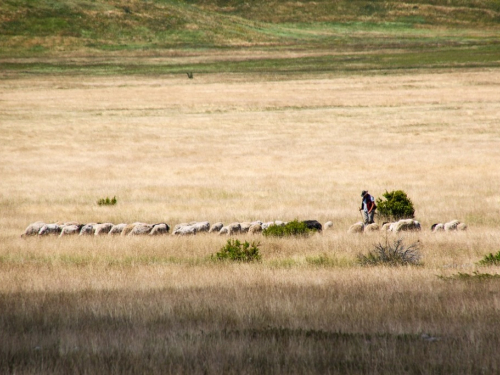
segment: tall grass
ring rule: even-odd
[[[259,74],[174,76],[44,76],[1,79],[0,200],[0,373],[329,373],[494,373],[498,368],[498,278],[450,283],[458,273],[497,274],[497,267],[476,265],[488,254],[498,252],[498,216],[491,208],[498,200],[498,170],[490,166],[500,164],[498,115],[500,77],[495,69],[390,75],[352,76],[301,74],[277,78]],[[213,222],[294,220],[333,220],[334,228],[305,238],[273,238],[240,234],[236,240],[260,243],[261,262],[244,264],[209,260],[231,237],[203,234],[190,237],[47,237],[19,238],[27,224],[34,221],[125,222],[166,222],[171,225],[196,220]],[[420,240],[423,267],[359,267],[355,258],[385,239],[378,233],[346,234],[349,225],[359,220],[359,194],[364,188],[377,197],[389,190],[402,189],[411,196],[422,232],[401,234],[407,244]],[[431,233],[431,224],[453,219],[467,222],[469,231],[461,233]],[[120,198],[117,206],[98,206],[95,199],[111,192]]]

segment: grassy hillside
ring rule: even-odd
[[[192,70],[198,73],[233,72],[285,73],[394,71],[413,69],[500,67],[500,3],[496,1],[459,1],[453,0],[401,1],[268,1],[148,0],[36,0],[3,0],[0,4],[0,73],[21,73],[145,74],[176,73]]]
[[[450,1],[446,0],[408,1],[285,1],[281,0],[269,1],[259,0],[248,2],[238,0],[222,1],[196,0],[117,0],[113,1],[93,0],[5,0],[0,3],[0,36],[1,52],[3,56],[36,54],[78,50],[91,51],[153,49],[294,45],[299,44],[328,46],[355,45],[360,37],[364,40],[378,37],[380,43],[394,43],[395,37],[417,39],[426,36],[426,31],[433,30],[443,37],[443,30],[452,28],[453,32],[448,37],[461,35],[460,29],[466,29],[469,37],[490,35],[500,28],[500,3],[496,1]]]

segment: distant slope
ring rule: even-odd
[[[169,0],[2,0],[0,4],[0,56],[21,56],[73,51],[144,50],[189,48],[213,48],[247,46],[273,46],[301,44],[327,46],[349,44],[351,35],[339,25],[348,23],[370,33],[372,37],[381,32],[377,25],[389,25],[385,31],[396,33],[398,28],[418,30],[451,28],[500,31],[500,0],[472,0],[371,1],[329,0],[304,1],[264,0],[187,0],[183,1]]]

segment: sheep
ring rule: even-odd
[[[45,225],[47,225],[45,223],[41,221],[36,221],[38,222],[31,223],[25,230],[23,234],[21,234],[22,239],[23,238],[27,236],[33,236],[38,235],[39,232],[41,228]]]
[[[241,233],[247,233],[252,225],[252,223],[250,222],[242,222],[244,223],[240,223],[240,229]]]
[[[131,224],[127,224],[124,228],[121,233],[121,236],[125,236],[129,235],[132,230],[133,230],[135,226],[140,225],[145,223],[139,222],[135,222]]]
[[[218,232],[222,229],[224,225],[223,224],[222,222],[217,222],[210,227],[209,232],[209,233]]]
[[[71,235],[78,235],[84,225],[83,224],[79,224],[77,225],[66,225],[63,227],[59,236],[60,237]]]
[[[444,231],[444,224],[442,223],[436,223],[431,226],[431,231],[436,232]]]
[[[237,234],[241,232],[241,227],[240,223],[235,223],[232,223],[224,227],[219,231],[219,235],[225,234],[230,235]]]
[[[80,236],[87,235],[94,235],[95,231],[95,226],[98,224],[94,223],[90,223],[83,225],[83,226],[80,231]]]
[[[112,228],[114,224],[110,223],[102,223],[95,225],[94,234],[96,236],[103,235],[107,235],[110,231]]]
[[[302,221],[302,223],[306,224],[306,225],[308,229],[317,230],[318,232],[322,232],[322,225],[316,220],[304,220],[306,221]]]
[[[58,235],[60,234],[62,230],[62,226],[56,223],[52,224],[46,224],[39,230],[38,235],[44,236],[45,235],[53,234],[54,235]]]
[[[462,231],[467,229],[467,225],[457,220],[452,220],[452,221],[445,223],[441,223],[433,224],[430,229],[434,232],[443,231],[455,231],[462,230]]]
[[[327,230],[331,228],[333,228],[333,223],[332,221],[328,221],[324,223],[323,226],[324,229]]]
[[[453,231],[457,229],[458,224],[460,224],[461,223],[457,220],[453,220],[453,221],[448,222],[444,224],[444,230],[447,231]]]
[[[186,225],[184,226],[178,227],[177,229],[173,231],[173,235],[178,235],[182,236],[189,235],[196,235],[196,233],[197,231],[195,226]]]
[[[262,232],[262,228],[261,224],[257,223],[253,224],[252,224],[248,230],[248,233],[251,234],[256,234]]]
[[[128,236],[145,235],[149,234],[153,228],[153,225],[149,224],[147,224],[141,223],[143,224],[139,224],[135,225],[128,235]]]
[[[350,233],[363,233],[364,229],[364,223],[362,222],[358,222],[350,226],[347,232]]]
[[[127,224],[125,223],[120,223],[122,224],[117,224],[112,227],[108,233],[109,236],[118,235],[120,235],[127,226]]]
[[[190,223],[190,227],[191,226],[195,227],[197,233],[198,232],[209,232],[210,228],[210,224],[208,221],[205,221],[201,222],[196,222]]]
[[[395,223],[391,224],[391,231],[398,233],[401,231],[408,231],[421,230],[421,226],[419,222],[415,220],[411,219],[402,219]]]
[[[158,235],[166,234],[169,232],[170,228],[170,227],[168,224],[164,223],[157,223],[159,224],[154,224],[152,229],[149,235],[153,235],[151,236]]]
[[[365,226],[364,227],[364,232],[370,232],[379,231],[380,228],[378,224],[376,223],[372,223]]]
[[[381,231],[386,231],[386,232],[391,230],[391,226],[395,223],[389,222],[384,222],[382,226]]]

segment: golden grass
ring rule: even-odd
[[[221,373],[323,372],[336,370],[350,373],[417,372],[477,373],[498,371],[499,300],[498,281],[475,282],[443,281],[436,276],[468,272],[499,273],[496,267],[478,267],[476,263],[486,254],[498,251],[500,156],[500,72],[496,70],[472,70],[383,76],[297,76],[287,79],[253,75],[198,75],[192,80],[178,76],[140,77],[41,77],[0,80],[0,307],[1,329],[7,339],[0,345],[1,372],[54,373],[85,371],[108,373]],[[258,264],[219,264],[209,260],[228,240],[216,235],[201,235],[189,238],[19,238],[25,227],[33,221],[167,222],[171,225],[191,221],[295,220],[334,221],[333,229],[306,239],[276,239],[242,236],[242,240],[259,241],[263,261]],[[423,266],[407,268],[359,267],[355,257],[387,239],[378,233],[360,236],[345,233],[349,225],[361,219],[357,210],[363,188],[380,197],[386,190],[403,189],[413,201],[423,232],[404,235],[406,244],[420,241]],[[431,224],[457,219],[470,225],[466,233],[430,233]],[[97,199],[117,196],[117,206],[98,207]],[[321,256],[331,260],[323,266],[313,261]],[[428,342],[421,333],[440,339]]]

